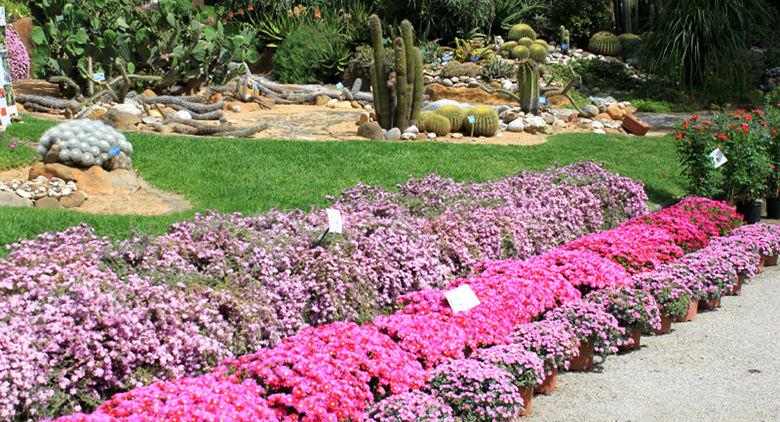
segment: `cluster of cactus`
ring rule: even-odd
[[[617,56],[621,51],[622,46],[619,38],[611,32],[605,31],[594,34],[591,39],[588,46],[588,50],[593,53],[606,56]]]
[[[118,154],[122,153],[129,158],[133,150],[132,146],[121,133],[100,121],[96,121],[84,119],[62,123],[47,130],[40,139],[37,151],[42,157],[46,157],[52,148],[56,146],[57,156],[57,161],[63,164],[81,167],[101,166],[106,167],[111,159]]]
[[[518,96],[521,108],[525,112],[535,113],[538,111],[540,94],[539,87],[539,74],[534,64],[529,60],[525,60],[518,64],[517,78],[518,84]]]
[[[559,27],[559,31],[560,43],[562,46],[565,45],[570,46],[571,44],[570,35],[570,31],[565,28],[566,27],[562,25]]]
[[[12,26],[6,26],[6,36],[7,48],[9,53],[11,65],[11,78],[13,81],[25,79],[29,79],[31,75],[31,63],[30,56],[24,44],[18,34],[13,28]]]
[[[638,35],[631,33],[625,33],[618,36],[621,45],[622,51],[622,55],[625,57],[633,57],[637,53],[641,46],[642,42],[642,38]]]
[[[526,24],[517,24],[511,27],[508,35],[508,39],[512,41],[517,41],[523,38],[537,39],[537,35],[534,29],[530,26]]]
[[[456,105],[443,105],[436,110],[437,114],[444,117],[449,121],[450,125],[450,131],[455,132],[460,130],[463,126],[463,122],[466,117],[465,113],[462,108]]]
[[[414,33],[412,25],[409,21],[405,20],[401,23],[401,36],[392,41],[395,53],[395,77],[394,96],[391,92],[388,80],[388,74],[385,67],[384,39],[381,21],[377,15],[372,15],[369,20],[373,46],[373,61],[370,69],[371,74],[374,104],[377,120],[381,127],[388,130],[397,127],[403,131],[408,127],[410,121],[417,121],[421,111],[424,94],[423,72],[423,63],[419,49],[414,46]]]
[[[499,131],[499,117],[497,111],[489,106],[480,105],[469,108],[464,111],[465,117],[463,121],[463,132],[471,136],[479,136],[492,137]]]
[[[452,129],[451,122],[444,116],[432,111],[421,112],[418,124],[424,132],[434,133],[438,136],[445,136],[451,133]]]

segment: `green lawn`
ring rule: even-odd
[[[135,231],[146,233],[161,233],[171,222],[191,217],[196,212],[211,209],[228,212],[254,213],[272,208],[286,209],[325,205],[325,195],[333,195],[359,182],[389,186],[405,181],[409,175],[422,176],[434,172],[461,180],[489,180],[512,174],[523,168],[536,169],[583,160],[602,162],[611,170],[644,182],[651,201],[665,202],[682,193],[678,183],[678,169],[671,137],[649,138],[571,134],[554,136],[546,144],[535,146],[460,145],[426,142],[319,142],[165,137],[142,134],[127,134],[134,147],[134,164],[140,174],[158,188],[182,194],[195,205],[194,210],[174,215],[158,217],[99,216],[69,211],[30,209],[0,209],[0,244],[5,244],[46,231],[57,230],[83,222],[96,228],[98,232],[116,238],[128,237]],[[51,123],[28,118],[24,124],[13,125],[0,141],[0,170],[31,162],[35,156],[23,146],[11,151],[6,145],[10,140],[19,139],[29,142],[36,140]]]

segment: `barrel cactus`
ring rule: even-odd
[[[540,44],[533,44],[529,49],[530,54],[530,58],[537,62],[542,63],[546,62],[547,54],[547,48]]]
[[[438,136],[447,136],[451,131],[451,124],[448,118],[435,112],[423,112],[420,117],[423,131],[435,133]]]
[[[54,148],[57,155],[56,159],[59,163],[81,167],[102,166],[107,168],[114,157],[123,154],[128,161],[133,151],[133,147],[122,134],[102,122],[84,119],[62,123],[47,130],[39,140],[38,153],[45,158]]]
[[[589,51],[596,54],[608,56],[617,56],[621,51],[621,43],[618,37],[612,33],[607,31],[604,31],[594,34],[589,43],[588,48]]]
[[[460,107],[456,105],[445,105],[437,109],[436,113],[448,119],[450,123],[450,131],[454,132],[460,130],[462,126],[463,122],[465,118],[465,114],[464,110]]]
[[[549,45],[545,40],[541,39],[537,39],[533,41],[535,42],[533,43],[538,44],[543,46],[546,47],[544,48],[549,50]]]
[[[465,116],[463,123],[463,127],[464,133],[473,136],[479,136],[492,137],[498,132],[499,126],[499,117],[497,111],[488,106],[476,106],[465,110]]]
[[[534,44],[534,40],[532,38],[526,37],[524,37],[517,41],[518,43],[519,44],[529,48]]]
[[[526,47],[521,45],[517,45],[511,52],[510,58],[518,60],[521,59],[529,58],[530,56],[530,50]]]
[[[638,35],[631,33],[625,33],[618,36],[621,45],[622,51],[622,55],[626,57],[633,57],[637,52],[641,46],[642,38]]]
[[[519,40],[524,37],[535,39],[537,35],[533,28],[526,24],[521,24],[523,23],[512,26],[509,32],[508,37],[510,40],[515,41]]]
[[[512,51],[518,44],[517,42],[513,41],[510,41],[503,43],[500,48],[500,51],[503,52],[508,53]]]

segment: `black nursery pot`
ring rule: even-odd
[[[760,201],[753,201],[751,202],[737,204],[737,212],[744,216],[744,221],[748,224],[753,224],[757,223],[761,221],[762,205]]]
[[[780,219],[780,198],[766,198],[766,202],[767,218],[772,219]]]

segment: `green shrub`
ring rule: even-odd
[[[572,40],[582,45],[586,45],[591,35],[602,30],[607,29],[611,26],[613,19],[610,10],[612,3],[610,0],[550,0],[550,24],[554,29],[562,25],[570,31]]]
[[[622,63],[614,61],[590,60],[578,60],[571,63],[573,70],[581,76],[583,84],[590,88],[595,88],[607,90],[630,90],[636,87],[638,83],[629,73],[625,65]]]
[[[349,51],[340,35],[324,28],[308,25],[304,25],[294,31],[282,42],[273,58],[273,73],[278,80],[284,83],[294,83],[298,84],[326,82],[332,80],[344,67],[350,55]]]

